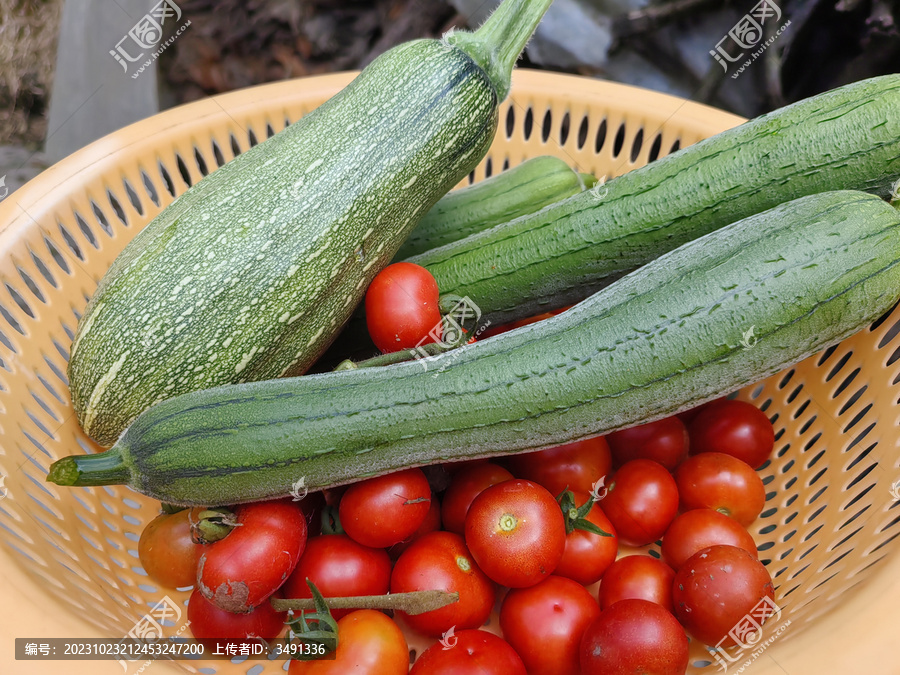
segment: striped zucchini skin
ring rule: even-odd
[[[560,158],[540,155],[506,171],[446,195],[425,215],[395,255],[395,261],[402,261],[409,257],[460,239],[521,216],[531,214],[546,206],[583,191],[585,187],[583,177]]]
[[[137,490],[168,503],[222,504],[263,499],[290,493],[291,484],[302,477],[313,490],[409,466],[538,449],[660,418],[768,376],[852,334],[887,310],[900,296],[900,212],[872,194],[844,191],[807,196],[718,230],[658,258],[561,315],[427,360],[382,367],[215,388],[170,399],[142,414],[108,453],[63,458],[51,469],[49,480],[62,484],[84,485],[126,482]],[[751,327],[758,342],[747,348],[741,341]]]
[[[421,40],[403,44],[378,58],[343,91],[292,126],[230,162],[195,185],[150,223],[125,249],[102,280],[81,321],[71,351],[69,378],[75,410],[85,431],[103,445],[111,444],[137,415],[152,404],[177,394],[227,383],[257,380],[304,372],[327,346],[356,306],[373,276],[386,264],[423,214],[475,167],[487,151],[497,128],[498,93],[485,72],[462,50],[437,40]]]
[[[900,75],[894,74],[854,83],[774,111],[607,182],[600,190],[582,193],[533,214],[408,259],[431,270],[442,292],[471,297],[493,323],[505,323],[576,303],[626,273],[691,239],[799,196],[832,190],[853,189],[887,196],[891,181],[900,176]]]

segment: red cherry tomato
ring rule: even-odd
[[[661,553],[664,561],[677,571],[695,553],[710,546],[719,545],[728,545],[738,547],[757,557],[757,550],[754,540],[747,530],[734,520],[716,511],[708,509],[695,509],[682,514],[675,519],[667,530],[662,541]]]
[[[309,540],[297,566],[282,588],[286,598],[311,598],[312,594],[306,580],[312,581],[324,597],[379,595],[388,593],[390,586],[391,563],[386,551],[363,546],[345,535],[320,535]],[[352,610],[332,609],[334,619],[340,619]]]
[[[406,539],[415,533],[427,516],[430,507],[431,491],[426,476],[420,469],[413,468],[361,481],[350,486],[342,496],[339,508],[339,517],[345,533],[359,543],[375,548],[385,548]]]
[[[307,539],[307,527],[305,515],[297,502],[280,500],[237,505],[233,511],[238,524],[225,538],[208,545],[199,563],[197,584],[203,596],[221,608],[233,612],[247,612],[265,602],[294,570],[304,550]]]
[[[423,267],[412,263],[401,262],[389,265],[376,275],[367,291],[365,299],[366,320],[369,333],[376,346],[385,353],[414,348],[418,345],[433,342],[441,336],[441,317],[439,309],[439,292],[437,284],[430,272]]]
[[[658,675],[684,675],[688,666],[689,656],[688,640],[683,629],[672,615],[658,604],[640,599],[627,599],[615,603],[606,610],[585,629],[580,648],[580,662],[582,675],[633,675],[639,673]]]
[[[289,675],[401,675],[407,675],[409,668],[409,648],[402,631],[394,621],[379,611],[365,609],[352,612],[338,621],[338,646],[333,660],[320,659],[309,661],[292,660],[288,671]]]
[[[603,531],[612,535],[608,537],[576,528],[567,534],[563,556],[553,574],[574,580],[583,585],[589,585],[599,581],[610,565],[615,561],[618,548],[618,538],[612,524],[599,506],[595,502],[585,519],[598,527]],[[575,503],[578,508],[591,499],[587,493],[574,492]]]
[[[442,608],[416,615],[410,615],[397,611],[408,625],[419,633],[437,638],[450,629],[476,628],[484,624],[488,618],[494,603],[495,586],[474,561],[461,536],[447,532],[432,532],[417,540],[397,560],[391,576],[390,593],[400,593],[435,589],[459,593],[459,600]]]
[[[611,433],[607,437],[613,458],[618,466],[634,459],[649,459],[659,463],[671,472],[687,456],[689,441],[686,427],[678,417],[668,417],[654,422]]]
[[[608,568],[601,581],[598,593],[598,599],[601,609],[605,610],[620,600],[633,599],[641,599],[656,603],[670,612],[674,612],[672,597],[672,587],[675,571],[665,563],[649,555],[630,555],[618,559]]]
[[[702,550],[686,561],[676,573],[673,589],[673,598],[676,616],[692,636],[709,645],[717,645],[724,639],[721,646],[731,646],[737,643],[728,635],[738,622],[765,598],[774,599],[774,589],[770,575],[763,564],[745,550],[731,546],[714,546]]]
[[[678,494],[674,479],[662,465],[651,460],[637,459],[623,465],[613,476],[613,480],[608,486],[608,492],[599,504],[612,523],[621,542],[633,546],[642,546],[658,540],[675,517],[678,507]]]
[[[723,400],[705,408],[693,419],[688,427],[691,443],[691,454],[718,452],[730,455],[746,463],[753,468],[759,468],[770,456],[774,447],[774,429],[767,416],[752,404],[737,400]]]
[[[160,514],[149,523],[143,530],[138,543],[138,554],[141,565],[151,579],[162,586],[171,589],[191,586],[196,583],[198,563],[204,550],[203,546],[194,543],[191,538],[191,509],[186,509],[173,514]]]
[[[545,488],[526,480],[514,479],[489,487],[476,497],[469,509],[465,524],[465,541],[477,564],[488,576],[499,584],[514,588],[534,585],[554,572],[564,552],[566,535],[563,515],[555,499]]]
[[[459,534],[464,534],[465,518],[470,505],[477,495],[490,486],[513,478],[512,474],[504,468],[493,463],[487,462],[465,468],[453,474],[450,484],[444,494],[441,511],[443,525],[445,530]]]
[[[749,526],[759,515],[764,507],[766,499],[765,487],[759,475],[751,466],[734,457],[721,453],[709,452],[690,457],[680,465],[674,474],[678,488],[682,510],[709,508],[729,516],[745,527]]]
[[[276,612],[269,602],[264,602],[249,613],[234,613],[221,609],[204,598],[197,588],[191,594],[187,609],[187,614],[192,635],[205,643],[210,651],[216,651],[215,646],[220,646],[222,652],[226,643],[244,643],[258,638],[269,640],[278,637],[285,627],[287,612]]]
[[[557,496],[566,489],[590,493],[595,483],[601,478],[609,475],[611,467],[611,456],[606,439],[599,436],[537,452],[508,456],[507,463],[514,476],[538,483]]]
[[[526,675],[525,666],[516,651],[502,638],[482,630],[463,630],[446,637],[443,641],[433,645],[423,652],[416,661],[411,670],[409,675]]]
[[[425,518],[422,523],[412,535],[406,539],[391,546],[387,550],[389,555],[392,560],[396,560],[414,541],[428,533],[441,530],[441,503],[435,494],[432,493],[429,508]]]
[[[529,673],[539,673],[543,675],[570,675],[579,671],[579,648],[585,629],[600,613],[600,608],[588,591],[575,581],[554,575],[531,587],[511,590],[506,596],[500,609],[500,625],[504,636],[521,657]]]

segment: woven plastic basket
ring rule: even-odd
[[[68,350],[79,315],[108,266],[134,234],[186,188],[239,153],[310,111],[349,82],[353,74],[339,74],[263,86],[208,99],[162,113],[103,138],[59,163],[0,203],[0,471],[4,484],[0,489],[0,569],[5,579],[1,617],[0,673],[122,673],[116,661],[15,662],[12,637],[121,637],[165,594],[182,605],[189,593],[157,590],[140,567],[136,550],[141,528],[157,514],[158,504],[124,488],[60,489],[43,481],[50,463],[62,455],[97,449],[81,431],[73,415],[65,375]],[[762,472],[768,493],[767,509],[751,529],[775,582],[782,616],[767,626],[764,640],[789,620],[791,624],[757,657],[749,651],[729,671],[752,659],[749,672],[793,675],[847,672],[896,673],[891,612],[900,600],[900,555],[887,558],[900,531],[898,454],[898,398],[900,394],[900,310],[849,340],[739,394],[767,411],[776,428],[776,454]],[[538,154],[554,154],[598,176],[619,174],[741,122],[740,118],[697,104],[634,88],[573,77],[519,70],[515,75],[512,97],[502,106],[500,130],[487,159],[472,176],[476,180]],[[180,661],[153,664],[154,672],[281,673],[284,662]],[[701,644],[692,644],[692,673],[719,670]]]

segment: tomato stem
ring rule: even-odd
[[[364,368],[385,366],[408,361],[421,356],[434,356],[449,350],[440,343],[429,343],[413,349],[405,349],[400,351],[383,354],[362,361],[356,362],[349,359],[341,362],[334,369],[334,371],[353,370],[360,368]]]
[[[192,509],[189,515],[191,538],[196,544],[209,544],[225,538],[238,524],[233,512],[223,507],[213,509]]]
[[[505,532],[509,532],[514,530],[518,524],[518,519],[512,514],[506,513],[501,516],[499,522],[499,527],[501,531]]]
[[[289,644],[295,636],[324,646],[326,653],[333,653],[337,648],[339,643],[338,626],[323,596],[313,582],[307,578],[306,582],[311,592],[312,611],[307,614],[306,610],[301,611],[299,616],[287,622],[291,628],[289,635],[286,639]],[[301,661],[319,658],[319,655],[301,653],[293,658]]]
[[[476,322],[480,317],[480,311],[466,298],[453,294],[445,294],[439,298],[439,310],[442,316],[442,336],[441,341],[418,345],[414,348],[387,353],[357,362],[347,359],[337,365],[333,371],[353,370],[361,368],[378,367],[435,356],[462,346],[469,341],[469,330],[464,326],[465,320],[474,318]]]
[[[574,493],[567,488],[556,498],[559,504],[563,514],[565,522],[566,534],[570,534],[575,530],[579,530],[589,532],[601,536],[609,537],[613,534],[604,531],[594,523],[590,522],[587,518],[595,503],[592,499],[588,499],[584,504],[579,507],[576,505]]]
[[[161,501],[161,509],[164,514],[169,514],[169,515],[177,513],[186,509],[188,507],[179,505],[169,504]]]
[[[426,590],[403,593],[367,596],[331,597],[324,599],[330,609],[353,609],[398,610],[410,615],[415,615],[438,609],[459,601],[459,594],[455,592],[448,592],[440,590]],[[273,597],[269,600],[276,611],[299,610],[310,610],[315,609],[314,599],[306,598],[282,599]]]
[[[340,520],[338,507],[334,506],[327,506],[322,509],[321,518],[321,531],[323,535],[337,535],[345,533]]]

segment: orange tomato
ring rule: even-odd
[[[373,610],[357,610],[338,620],[338,645],[334,660],[292,661],[289,668],[289,675],[407,675],[409,668],[409,649],[402,631],[393,620],[381,612]]]

